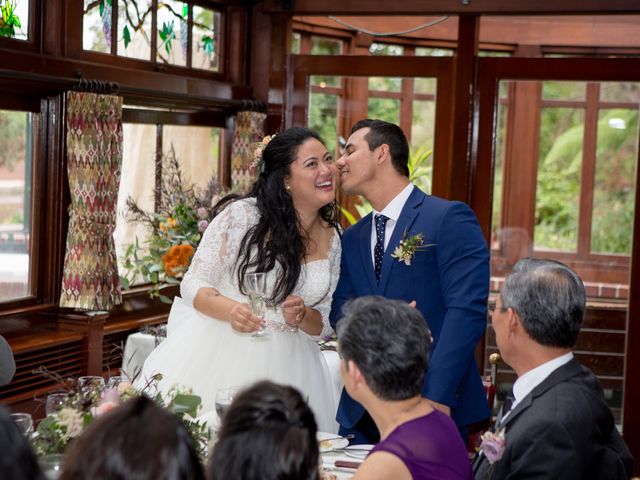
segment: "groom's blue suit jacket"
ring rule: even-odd
[[[416,306],[426,319],[434,339],[422,393],[430,399],[451,406],[453,420],[461,427],[488,418],[490,413],[478,369],[474,359],[475,346],[486,328],[487,302],[489,283],[489,255],[486,242],[473,212],[464,204],[426,195],[416,187],[405,204],[384,254],[380,283],[376,282],[371,253],[371,213],[344,232],[342,239],[341,274],[333,299],[330,320],[334,329],[340,319],[343,304],[351,298],[368,295],[377,295],[409,302],[415,300]],[[410,266],[390,256],[406,232],[407,237],[423,233],[427,247],[415,253]],[[346,428],[353,428],[365,410],[343,390],[337,416],[338,422]]]

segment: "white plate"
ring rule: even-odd
[[[320,452],[322,453],[331,451],[335,449],[340,449],[348,446],[349,442],[346,438],[334,434],[323,432],[317,432],[317,438],[319,445]]]
[[[368,455],[375,445],[369,444],[358,444],[356,445],[349,446],[344,449],[344,453],[348,456],[352,457],[363,460]]]

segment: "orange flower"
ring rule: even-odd
[[[159,228],[162,231],[167,231],[176,227],[177,226],[177,222],[174,218],[170,217],[168,217],[165,222],[160,223]]]
[[[183,244],[181,245],[175,245],[169,248],[162,258],[166,274],[169,276],[174,277],[179,273],[185,271],[189,264],[194,253],[194,248],[188,244]]]

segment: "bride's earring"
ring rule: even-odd
[[[286,183],[285,188],[288,192],[289,191],[291,190],[290,186],[287,184]]]

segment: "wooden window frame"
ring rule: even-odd
[[[157,9],[158,0],[152,0],[152,6],[150,58],[146,59],[131,58],[117,55],[117,35],[112,35],[111,52],[106,53],[83,50],[83,16],[84,2],[70,2],[68,9],[68,16],[67,57],[115,66],[177,75],[222,80],[228,79],[230,75],[228,62],[230,57],[227,53],[227,44],[234,43],[225,41],[226,32],[236,28],[227,12],[226,4],[211,1],[183,0],[191,6],[198,6],[214,10],[220,14],[220,29],[216,43],[219,54],[219,70],[215,72],[191,67],[192,40],[188,42],[186,66],[166,64],[156,59],[157,36]],[[118,3],[114,0],[112,7],[112,34],[116,26]],[[188,38],[192,39],[192,8],[189,8],[189,19]]]
[[[623,285],[628,283],[629,255],[590,252],[593,205],[593,186],[596,164],[596,142],[598,114],[600,109],[619,108],[638,109],[635,103],[603,101],[599,99],[600,82],[586,80],[585,98],[581,100],[559,100],[541,99],[542,79],[519,78],[506,80],[532,82],[529,86],[510,84],[508,90],[508,98],[498,99],[500,104],[516,105],[516,110],[527,104],[524,112],[516,112],[509,108],[505,125],[506,136],[504,145],[502,203],[500,227],[513,226],[523,228],[533,240],[536,195],[540,115],[543,108],[550,107],[581,109],[584,113],[584,142],[581,175],[577,242],[575,251],[553,251],[534,247],[535,254],[539,256],[551,255],[576,269],[586,282]],[[503,262],[501,245],[492,251],[492,273],[497,276],[507,274],[499,268]],[[529,122],[530,134],[521,137],[523,131],[522,124]],[[517,130],[518,140],[513,137]],[[517,157],[518,165],[514,163]]]

